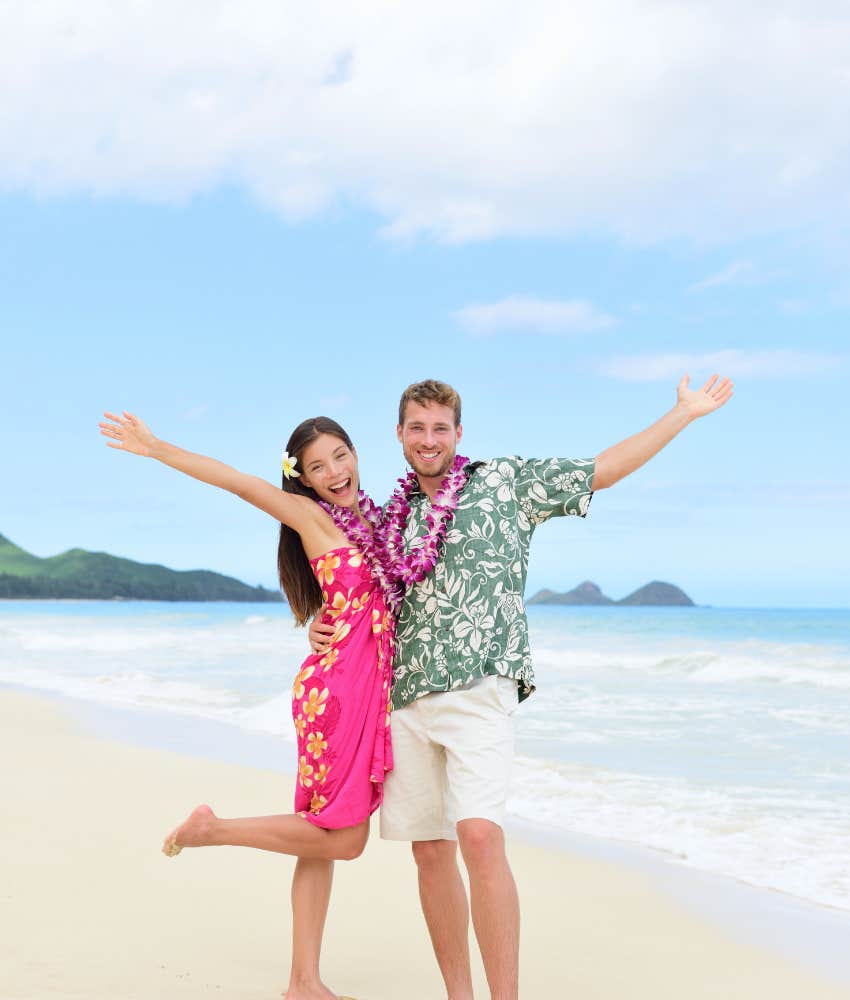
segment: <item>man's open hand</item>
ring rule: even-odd
[[[730,399],[733,393],[733,384],[728,377],[719,378],[717,374],[713,375],[701,389],[694,390],[689,387],[689,375],[685,374],[678,385],[677,389],[678,399],[678,406],[685,410],[690,419],[695,419],[718,409]]]

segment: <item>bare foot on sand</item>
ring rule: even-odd
[[[285,993],[283,994],[284,1000],[345,1000],[331,991],[320,982],[305,984],[302,983],[297,985],[291,984]]]
[[[183,823],[172,831],[164,840],[162,850],[167,856],[176,856],[185,847],[193,847],[210,846],[214,844],[212,837],[217,818],[211,808],[205,804],[197,807]]]

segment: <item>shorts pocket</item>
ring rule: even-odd
[[[499,675],[496,678],[497,694],[500,704],[505,712],[509,715],[513,714],[517,707],[519,702],[518,691],[518,684],[516,680]]]

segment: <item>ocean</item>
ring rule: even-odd
[[[699,608],[579,608],[538,606],[528,609],[538,691],[516,711],[518,754],[509,807],[514,817],[550,838],[588,835],[655,849],[670,861],[850,912],[850,611]],[[295,771],[290,709],[290,682],[307,650],[305,633],[293,627],[286,605],[178,604],[143,602],[7,601],[0,603],[0,683],[131,710],[152,741],[175,719],[193,717],[225,724],[235,733],[274,735],[280,758],[266,764]]]

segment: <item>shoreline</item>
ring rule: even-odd
[[[646,605],[622,605],[615,601],[612,605],[584,604],[563,604],[539,602],[526,606],[527,610],[531,608],[544,608],[575,609],[580,610],[618,608],[622,610],[644,610],[648,611],[670,609],[685,611],[705,610],[722,611],[815,612],[850,612],[850,605],[821,605],[703,604],[681,605],[672,604]],[[213,604],[234,604],[240,606],[247,604],[255,604],[259,607],[271,604],[288,605],[283,597],[263,601],[226,599],[190,600],[172,600],[165,598],[138,598],[124,597],[100,598],[78,597],[0,596],[0,603],[82,603],[121,604],[158,603],[170,605]]]
[[[620,921],[619,908],[635,902],[629,894],[647,895],[638,908],[663,911],[668,933],[698,942],[697,951],[730,948],[749,986],[739,994],[727,992],[723,996],[790,998],[798,994],[781,992],[781,985],[800,975],[807,979],[807,996],[850,998],[850,963],[840,945],[850,928],[850,915],[789,897],[674,864],[637,845],[579,836],[548,835],[546,831],[514,820],[508,824],[511,860],[517,872],[524,921],[523,950],[524,985],[529,964],[543,963],[557,979],[557,961],[539,952],[544,940],[554,947],[552,935],[565,920],[580,934],[587,929],[579,913],[572,913],[570,900],[551,898],[549,870],[556,869],[567,885],[591,885],[578,910],[594,909],[596,897],[613,899],[618,903],[605,919]],[[32,717],[43,739],[45,718],[54,721],[61,749],[78,741],[110,757],[130,757],[148,780],[152,768],[161,792],[154,799],[176,799],[170,812],[163,801],[158,827],[177,821],[196,800],[187,792],[176,798],[167,776],[171,771],[199,773],[226,814],[227,788],[249,785],[287,789],[276,807],[286,812],[290,802],[292,744],[280,737],[246,733],[226,724],[157,713],[154,737],[150,710],[112,707],[2,685],[0,707],[5,715]],[[389,858],[397,879],[411,887],[405,903],[409,924],[402,946],[416,951],[422,974],[433,985],[423,998],[441,995],[415,892],[415,876],[407,847],[379,841],[376,829],[366,853],[382,868]],[[200,851],[185,860],[214,874],[219,852]],[[677,992],[699,996],[684,969],[670,969],[670,983],[679,982]],[[230,855],[247,857],[240,865],[269,865],[268,854],[234,851]],[[278,940],[279,980],[285,981],[288,948],[285,935]],[[759,984],[767,975],[772,988],[755,987],[743,970],[759,964]],[[399,995],[381,992],[377,984],[361,991],[365,1000]],[[146,842],[143,868],[147,870],[159,860]],[[255,808],[272,812],[268,795],[261,795]],[[173,869],[153,867],[159,882]],[[645,935],[644,914],[637,919],[640,936]],[[617,952],[620,943],[606,939],[606,947]],[[41,996],[13,991],[5,995],[18,997]],[[355,876],[359,865],[373,864],[368,859],[350,867]],[[338,988],[353,992],[350,984],[338,981]],[[275,917],[280,925],[289,915],[283,911]],[[285,900],[287,878],[279,887]],[[593,996],[618,996],[603,990]],[[204,862],[200,855],[218,855]],[[529,941],[529,923],[536,938]],[[589,932],[594,940],[601,928]]]
[[[756,886],[733,877],[678,863],[674,855],[633,842],[603,836],[591,837],[583,834],[544,829],[511,816],[506,824],[507,834],[531,845],[617,864],[647,874],[655,887],[696,917],[728,931],[751,944],[789,957],[850,990],[850,956],[845,945],[850,938],[850,912],[777,890]]]
[[[294,740],[281,736],[248,731],[214,720],[165,713],[154,708],[123,707],[85,701],[60,694],[44,693],[45,697],[54,698],[85,725],[102,737],[156,749],[169,749],[208,759],[270,770],[292,777],[294,773]],[[735,894],[739,903],[749,910],[760,909],[757,901],[761,899],[765,912],[773,906],[785,910],[797,907],[802,917],[820,914],[827,920],[836,920],[840,934],[850,934],[850,911],[777,890],[755,885],[731,876],[680,863],[675,855],[628,840],[600,835],[594,836],[533,823],[509,813],[505,826],[509,835],[528,844],[549,850],[573,852],[648,870],[661,881],[669,882],[671,891],[687,901],[686,894],[678,889],[678,882],[690,882],[697,898],[696,909],[700,910],[700,900],[710,912],[727,910],[734,921],[736,908],[722,906],[724,893]],[[850,957],[840,959],[842,977],[850,984]],[[792,952],[797,939],[795,933],[788,933],[788,944]],[[156,732],[143,720],[156,718]]]

